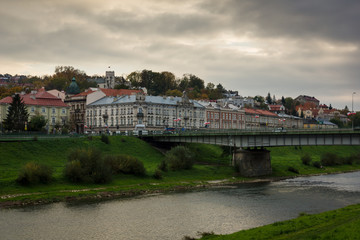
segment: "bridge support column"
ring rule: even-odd
[[[247,177],[255,177],[259,176],[270,175],[272,172],[270,155],[270,151],[263,149],[253,149],[249,150],[239,149],[234,149],[233,158],[233,166],[237,167],[241,175]]]

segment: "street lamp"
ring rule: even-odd
[[[357,92],[353,92],[352,95],[352,113],[354,113],[353,104],[354,93],[355,95],[356,93]],[[354,130],[354,119],[352,119],[352,130]]]

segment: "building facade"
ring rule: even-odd
[[[87,105],[86,116],[86,121],[89,131],[100,132],[110,131],[111,132],[134,130],[136,125],[144,125],[148,131],[166,130],[166,128],[189,129],[199,128],[205,125],[205,107],[195,101],[188,99],[185,93],[183,97],[172,97],[148,96],[140,92],[135,95],[118,96],[106,96],[99,100]]]
[[[206,108],[206,124],[207,128],[212,129],[245,129],[245,111],[230,104],[222,105],[218,103],[209,103],[205,104]]]
[[[70,112],[69,111],[70,107],[63,102],[60,98],[56,97],[51,94],[47,93],[44,88],[37,91],[33,91],[29,94],[21,93],[20,95],[25,105],[26,105],[29,116],[28,122],[30,122],[32,117],[38,114],[42,116],[46,119],[47,123],[46,128],[48,132],[52,131],[56,124],[62,126],[69,123]],[[6,120],[8,108],[12,102],[12,98],[10,96],[0,100],[0,122],[3,122],[5,118]]]

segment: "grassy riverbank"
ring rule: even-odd
[[[80,198],[90,196],[107,197],[137,194],[158,191],[170,191],[178,189],[196,188],[206,186],[216,180],[225,180],[229,183],[254,180],[238,176],[234,170],[229,164],[231,157],[228,150],[216,146],[201,144],[192,144],[187,146],[196,154],[197,164],[190,170],[163,172],[163,177],[160,181],[152,177],[158,165],[164,158],[163,154],[144,141],[133,137],[113,136],[110,140],[110,144],[103,143],[99,137],[58,139],[21,142],[0,142],[0,202],[19,201],[36,201],[40,199],[47,201],[61,201],[73,197]],[[146,177],[139,177],[128,175],[116,175],[111,183],[102,185],[96,184],[72,184],[63,178],[63,170],[67,161],[67,157],[70,151],[79,148],[99,148],[105,155],[126,154],[134,156],[143,162],[147,173]],[[300,149],[292,147],[271,148],[273,175],[268,177],[284,177],[298,175],[287,170],[289,166],[296,168],[301,175],[340,172],[360,169],[359,164],[330,167],[323,169],[303,165],[300,159],[306,152],[310,153],[314,161],[320,160],[322,154],[328,152],[336,153],[340,156],[347,156],[360,152],[360,147],[356,146],[337,146],[317,147],[313,146]],[[24,187],[14,183],[23,164],[31,161],[46,164],[54,169],[54,180],[49,184]]]
[[[295,219],[276,223],[252,229],[242,231],[227,235],[211,235],[200,238],[203,240],[236,240],[240,239],[245,240],[256,239],[258,240],[265,239],[337,239],[341,240],[348,239],[360,239],[360,203],[359,205],[355,205],[336,210],[313,215],[301,214],[301,216]]]

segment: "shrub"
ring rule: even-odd
[[[104,134],[102,134],[101,137],[101,141],[105,143],[106,144],[110,144],[110,141],[108,136]]]
[[[305,155],[301,157],[302,163],[305,165],[310,165],[311,161],[312,161],[311,157],[307,152]]]
[[[321,162],[319,161],[315,161],[314,163],[313,161],[313,166],[317,168],[322,168]]]
[[[88,150],[78,149],[71,152],[68,157],[68,162],[65,168],[65,175],[70,181],[75,182],[105,183],[111,181],[112,177],[111,167],[107,164],[105,162],[102,156],[100,151],[92,149]]]
[[[187,148],[183,146],[176,146],[166,153],[166,163],[170,169],[175,171],[178,170],[187,169],[191,169],[193,165],[194,161],[192,152]]]
[[[336,154],[332,153],[325,153],[321,158],[321,164],[324,166],[333,166],[335,165],[340,164],[340,160],[339,158]]]
[[[158,169],[156,169],[153,175],[154,178],[157,179],[162,179],[162,171]]]
[[[87,139],[90,141],[94,140],[92,139],[94,138],[90,135],[86,137],[88,138]]]
[[[34,136],[33,139],[33,141],[38,141],[38,136]]]
[[[162,171],[167,172],[168,170],[167,164],[165,160],[162,160],[160,164],[158,165],[158,169]]]
[[[114,174],[122,173],[127,174],[132,174],[140,176],[146,175],[146,171],[144,166],[142,162],[136,158],[128,155],[118,155],[116,156],[107,156],[105,159],[106,163],[110,166],[111,169]]]
[[[288,171],[298,174],[299,174],[299,170],[293,167],[288,167]]]
[[[22,169],[19,174],[17,180],[16,178],[16,182],[22,185],[36,184],[41,183],[45,184],[49,183],[52,179],[52,169],[48,166],[41,164],[40,164],[33,162],[28,162]]]

